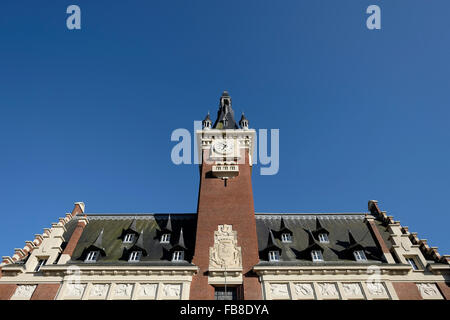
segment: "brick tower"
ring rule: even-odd
[[[200,181],[197,214],[198,214],[195,251],[193,263],[199,267],[199,272],[193,277],[190,293],[190,299],[261,299],[262,294],[258,276],[252,272],[252,267],[259,262],[258,245],[255,220],[251,176],[253,147],[255,139],[255,131],[248,128],[248,121],[243,114],[238,126],[235,120],[230,97],[225,90],[220,99],[219,111],[214,126],[208,114],[203,123],[203,129],[196,132],[197,143],[199,147],[200,171]]]

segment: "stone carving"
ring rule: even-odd
[[[318,286],[320,290],[321,295],[325,297],[331,297],[338,296],[338,292],[334,283],[318,283]]]
[[[368,282],[367,285],[368,291],[369,289],[370,294],[375,295],[386,295],[386,291],[382,283],[380,282]]]
[[[271,295],[274,297],[289,297],[288,286],[287,284],[281,284],[271,283],[270,285]]]
[[[294,283],[294,288],[297,295],[310,297],[308,296],[313,296],[313,289],[311,284],[307,283],[296,283],[295,285]]]
[[[418,283],[417,286],[421,295],[423,298],[438,297],[440,298],[441,297],[437,288],[435,284],[431,283]]]
[[[82,296],[86,287],[86,284],[77,284],[71,283],[67,285],[67,296],[80,297]]]
[[[15,298],[30,299],[33,293],[36,288],[36,285],[18,285],[13,297]]]
[[[237,247],[237,232],[232,230],[232,225],[218,225],[218,231],[214,231],[214,246],[210,248],[210,254],[209,267],[213,269],[219,269],[242,268],[242,262],[241,247]]]
[[[133,285],[131,284],[117,284],[114,291],[115,295],[121,297],[131,297],[131,293],[133,288]]]
[[[342,283],[343,290],[345,295],[348,296],[362,296],[361,288],[360,287],[358,283]]]
[[[140,287],[140,295],[142,296],[151,297],[155,297],[156,295],[157,284],[141,284]]]
[[[95,297],[99,297],[106,296],[109,286],[108,284],[94,284],[92,287],[90,295]]]
[[[163,288],[163,292],[165,297],[172,297],[179,298],[181,293],[181,285],[179,284],[165,284]]]

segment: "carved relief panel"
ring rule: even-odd
[[[310,283],[294,283],[293,286],[297,299],[315,299],[313,285]]]
[[[431,283],[417,283],[417,286],[421,295],[423,299],[443,299],[443,298],[436,285],[437,284]]]
[[[269,286],[270,295],[271,299],[290,299],[289,288],[289,287],[288,283],[270,283]]]
[[[113,291],[114,297],[114,298],[121,299],[130,299],[131,297],[132,292],[133,288],[133,284],[129,284],[119,283],[120,284],[116,284]]]
[[[180,299],[181,297],[181,284],[163,284],[162,291],[163,299]]]
[[[319,296],[323,299],[339,299],[339,293],[337,287],[335,283],[317,283],[318,292]]]
[[[144,284],[140,284],[140,287],[138,297],[140,299],[154,299],[156,298],[157,288],[158,285],[155,283],[142,283]]]
[[[232,225],[219,225],[218,230],[214,232],[214,246],[210,248],[209,269],[218,269],[222,270],[227,269],[242,269],[242,260],[241,247],[237,247],[237,232],[232,230]]]
[[[106,299],[107,294],[109,289],[110,284],[93,284],[90,290],[89,298],[92,299]]]
[[[11,300],[30,300],[37,286],[38,285],[18,285],[12,297],[11,296]]]

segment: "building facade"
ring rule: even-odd
[[[197,213],[111,214],[88,214],[82,201],[75,203],[74,209],[35,237],[22,248],[16,248],[13,256],[4,256],[0,269],[0,300],[120,300],[171,299],[195,300],[232,299],[334,300],[368,299],[397,300],[450,299],[450,271],[449,256],[441,256],[437,250],[379,208],[377,200],[368,201],[368,212],[352,213],[255,213],[251,181],[253,148],[256,134],[243,114],[236,123],[229,94],[225,91],[221,96],[216,122],[211,121],[209,114],[203,122],[203,129],[196,132],[200,166],[200,180]]]

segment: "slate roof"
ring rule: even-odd
[[[240,129],[236,122],[234,116],[234,112],[231,106],[231,99],[227,91],[224,91],[220,99],[220,104],[216,120],[213,126],[214,129]]]
[[[376,242],[373,238],[369,229],[364,221],[365,213],[335,214],[260,214],[256,213],[256,221],[260,259],[259,266],[264,265],[292,266],[293,265],[317,265],[317,262],[312,262],[310,255],[310,249],[319,250],[323,251],[324,262],[318,262],[325,265],[353,265],[384,263],[382,252],[377,246]],[[280,236],[275,237],[274,244],[270,244],[282,248],[281,256],[279,262],[272,262],[268,261],[267,250],[268,240],[270,237],[270,230],[275,235],[280,234],[280,228],[285,228],[292,232],[292,243],[283,243]],[[348,253],[356,243],[361,245],[366,254],[368,261],[363,263],[355,261]],[[320,243],[316,236],[316,232],[317,228],[324,228],[328,233],[329,243]],[[349,232],[354,239],[355,243],[349,236]]]
[[[196,215],[190,214],[171,214],[169,226],[171,230],[170,244],[161,244],[160,241],[161,234],[169,232],[166,228],[169,220],[169,214],[142,214],[144,215],[126,214],[117,215],[111,214],[105,214],[97,215],[87,214],[89,222],[86,226],[70,260],[68,264],[89,264],[84,262],[85,257],[92,246],[104,248],[105,252],[94,265],[113,265],[128,264],[128,256],[131,251],[141,249],[144,253],[139,262],[133,262],[133,265],[148,265],[152,266],[181,265],[190,265],[194,250],[196,225]],[[181,247],[185,248],[185,261],[181,262],[171,262],[172,249]],[[128,230],[132,230],[137,232],[134,242],[129,244],[123,243],[123,233]],[[103,231],[100,245],[98,238],[102,229]]]

